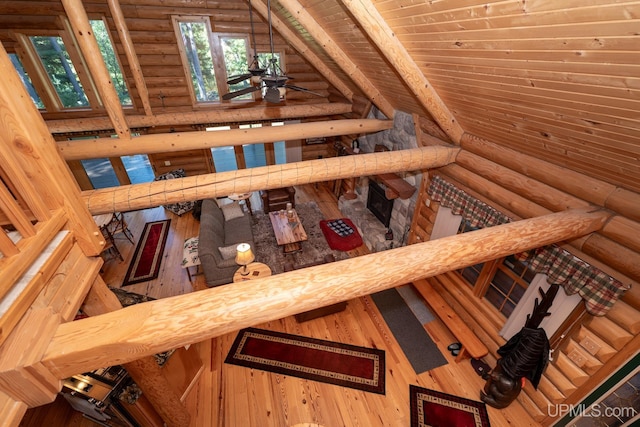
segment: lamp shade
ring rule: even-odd
[[[255,260],[255,257],[252,251],[251,246],[247,243],[242,243],[237,246],[237,251],[235,261],[237,264],[245,266],[249,264]]]

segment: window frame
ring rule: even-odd
[[[244,39],[246,48],[247,68],[249,67],[250,58],[253,58],[253,52],[249,42],[249,36],[244,34],[234,33],[224,33],[212,32],[210,37],[213,43],[211,44],[215,74],[216,80],[217,80],[221,103],[226,102],[240,102],[255,101],[255,93],[251,93],[251,98],[236,98],[229,100],[223,100],[222,96],[231,92],[230,86],[227,82],[229,77],[227,72],[226,59],[224,55],[224,50],[222,46],[222,40],[226,38],[240,39]]]
[[[187,81],[192,104],[195,108],[214,105],[221,105],[223,93],[227,85],[226,86],[226,79],[221,87],[220,73],[226,74],[224,67],[220,68],[218,57],[220,48],[216,47],[219,43],[214,43],[213,33],[209,16],[203,15],[172,15],[172,21],[173,25],[179,52],[186,81]],[[191,76],[190,64],[183,41],[182,33],[180,29],[180,23],[184,22],[203,23],[206,28],[210,52],[212,58],[214,78],[216,82],[218,93],[218,100],[206,101],[199,101],[196,93]]]
[[[103,105],[99,99],[95,86],[89,76],[84,59],[80,55],[75,39],[64,30],[31,30],[22,31],[16,35],[20,49],[25,54],[22,58],[24,68],[28,71],[36,89],[41,88],[45,91],[38,94],[45,105],[45,112],[57,112],[86,111],[96,109],[103,109]],[[88,106],[78,107],[64,107],[58,93],[45,68],[44,64],[31,40],[31,37],[60,37],[69,56],[88,102]]]

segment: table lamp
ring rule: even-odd
[[[235,262],[240,265],[244,266],[244,269],[239,273],[243,276],[249,275],[247,265],[251,263],[256,259],[252,251],[251,246],[247,243],[242,243],[237,246],[237,252]]]

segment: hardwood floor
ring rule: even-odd
[[[457,364],[446,348],[455,339],[438,319],[424,325],[447,360],[448,364],[417,376],[369,296],[349,301],[346,311],[298,324],[292,316],[259,325],[255,327],[364,346],[384,349],[386,353],[386,394],[382,395],[240,367],[223,363],[236,334],[232,333],[199,343],[197,347],[205,366],[204,374],[184,401],[192,415],[192,426],[204,427],[221,426],[289,427],[314,426],[330,427],[345,426],[410,426],[409,385],[413,384],[476,400],[485,382],[473,371],[468,359]],[[196,276],[193,284],[189,283],[186,272],[180,267],[183,240],[198,234],[199,223],[189,214],[178,217],[160,208],[125,214],[135,237],[140,235],[145,222],[166,218],[173,219],[159,277],[155,280],[126,287],[126,290],[160,298],[206,289],[203,275]],[[310,185],[296,190],[296,204],[315,199],[327,219],[341,217],[335,198],[322,184],[317,188]],[[517,401],[502,410],[487,407],[492,427],[511,426],[538,426]],[[124,239],[117,242],[125,260],[113,259],[105,263],[103,276],[108,286],[119,287],[133,253],[135,246]],[[351,257],[367,254],[366,247],[350,252]],[[74,426],[89,425],[73,422]]]

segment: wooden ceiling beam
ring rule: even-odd
[[[421,104],[455,143],[459,144],[464,132],[460,125],[418,66],[413,60],[393,31],[382,17],[371,0],[341,0],[375,44],[393,66],[413,92],[416,97]]]
[[[395,110],[391,104],[387,100],[368,79],[365,75],[359,68],[339,46],[333,39],[316,21],[297,0],[279,0],[280,4],[293,16],[336,63],[366,95],[377,107],[377,108],[389,118],[393,118]]]
[[[388,172],[413,171],[440,167],[454,162],[459,149],[458,147],[448,147],[434,146],[413,149],[337,157],[246,169],[131,185],[86,191],[82,195],[90,212],[95,214],[142,209],[179,202],[226,196],[233,193],[240,193],[354,177],[375,175]]]
[[[266,126],[259,128],[222,130],[216,131],[181,132],[160,134],[144,135],[135,138],[135,144],[109,137],[89,140],[75,140],[58,142],[58,146],[62,155],[65,160],[75,160],[143,154],[162,153],[226,146],[235,146],[256,143],[262,143],[354,134],[367,134],[389,129],[393,127],[393,120],[361,119],[339,120],[289,124],[282,126]]]
[[[245,108],[213,109],[206,111],[179,112],[156,114],[151,116],[137,115],[127,116],[127,122],[133,128],[142,128],[151,127],[208,124],[276,120],[340,115],[350,113],[353,107],[350,103],[318,103],[312,104],[289,105],[283,106],[260,106]],[[48,120],[46,122],[51,134],[81,132],[95,132],[113,129],[113,125],[108,117],[96,117],[94,118]]]
[[[86,62],[103,103],[110,118],[114,129],[119,138],[130,140],[131,136],[130,130],[125,119],[124,112],[110,76],[103,59],[99,46],[95,37],[87,15],[81,0],[62,0],[63,5],[84,59]]]
[[[60,378],[105,366],[124,363],[167,350],[198,342],[248,327],[335,303],[352,299],[450,271],[565,240],[576,238],[601,229],[609,215],[605,210],[575,209],[487,228],[322,265],[284,273],[248,282],[241,282],[197,292],[134,305],[117,311],[62,324],[58,327],[42,360],[42,364]]]
[[[280,33],[293,48],[297,51],[330,83],[346,98],[351,101],[354,94],[349,87],[315,54],[313,50],[308,47],[304,41],[299,38],[297,34],[292,31],[277,17],[272,15],[272,25],[274,29]],[[267,14],[268,10],[265,4],[258,0],[250,0],[252,7],[268,22]]]
[[[137,55],[120,4],[118,0],[107,0],[108,6],[115,24],[117,31],[131,70],[142,105],[146,115],[151,115],[152,111],[149,99],[148,91]]]

